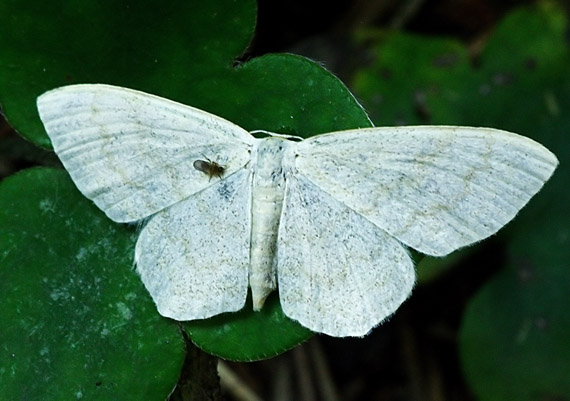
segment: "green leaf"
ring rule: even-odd
[[[255,25],[256,6],[254,0],[228,1],[167,1],[151,0],[115,2],[110,0],[60,1],[56,4],[37,0],[25,1],[7,0],[0,2],[0,15],[4,16],[0,29],[0,100],[14,127],[29,139],[42,146],[49,147],[50,143],[37,116],[34,99],[45,91],[56,87],[77,83],[107,83],[138,89],[200,107],[205,105],[203,81],[215,81],[231,70],[234,58],[240,55],[250,41]],[[215,98],[215,88],[209,86],[210,98]]]
[[[381,32],[365,31],[359,33],[358,39],[370,45],[369,51],[373,58],[370,65],[359,70],[355,74],[350,85],[366,107],[375,125],[381,126],[453,123],[452,106],[462,94],[462,81],[470,71],[466,49],[457,41],[446,39],[431,39],[404,33],[385,34]],[[439,104],[443,104],[436,114],[432,109]],[[429,102],[434,95],[438,101]]]
[[[158,316],[154,305],[133,269],[130,255],[124,251],[134,247],[133,229],[111,223],[96,207],[85,200],[72,184],[65,172],[51,169],[32,169],[11,177],[0,183],[0,292],[2,296],[2,308],[0,312],[0,398],[8,400],[65,400],[78,399],[101,400],[164,400],[176,385],[184,356],[184,345],[177,326],[173,322]],[[81,219],[89,224],[77,224]]]
[[[0,28],[0,99],[10,121],[22,135],[42,146],[50,146],[37,115],[35,100],[43,91],[64,85],[78,83],[106,83],[138,89],[200,108],[226,118],[249,130],[263,130],[303,136],[344,129],[371,126],[366,114],[345,86],[334,76],[314,62],[294,55],[270,55],[245,62],[236,62],[251,38],[255,24],[255,4],[253,0],[235,2],[230,0],[161,2],[155,1],[62,1],[55,7],[36,0],[25,4],[11,0],[0,3],[0,14],[11,16]],[[300,343],[311,335],[309,331],[284,317],[278,302],[269,302],[266,310],[256,314],[249,307],[236,314],[226,314],[207,321],[184,324],[197,346],[227,359],[250,360],[273,356]],[[132,262],[132,246],[121,246],[121,239],[108,235],[107,240],[121,251],[121,256]],[[76,219],[66,221],[68,225],[89,226],[91,217],[78,212]],[[33,183],[20,187],[20,196],[25,198],[34,187]],[[248,337],[236,351],[235,339]],[[42,263],[41,255],[36,255],[38,265]],[[25,243],[17,243],[20,250],[25,248]]]
[[[474,297],[465,314],[460,339],[461,356],[467,379],[479,400],[538,400],[561,399],[569,394],[570,360],[569,312],[570,252],[570,215],[567,210],[570,200],[570,114],[570,51],[566,40],[567,24],[564,13],[548,1],[536,7],[521,8],[509,15],[496,29],[483,52],[473,63],[463,45],[451,40],[399,34],[361,33],[361,38],[374,41],[372,50],[376,56],[372,64],[355,75],[353,88],[378,125],[411,124],[435,124],[485,126],[504,129],[530,137],[545,145],[557,155],[561,164],[553,177],[498,237],[507,244],[509,257],[505,268]],[[450,260],[427,259],[417,268],[424,280]]]
[[[236,313],[219,315],[209,319],[182,323],[190,336],[203,350],[212,354],[222,356],[226,359],[237,361],[253,361],[268,358],[281,353],[301,343],[311,336],[312,332],[285,316],[280,306],[277,294],[273,292],[267,300],[262,310],[258,312],[252,312],[253,305],[250,296],[244,309]]]
[[[561,215],[554,215],[554,220],[547,224],[537,225],[534,229],[514,238],[509,245],[510,257],[506,268],[480,290],[468,306],[461,329],[460,344],[461,358],[467,379],[480,400],[513,400],[528,401],[565,399],[570,392],[570,369],[568,365],[570,358],[570,314],[567,307],[570,303],[570,292],[567,287],[570,282],[568,240],[560,242],[561,236],[568,232],[568,219],[555,219]]]

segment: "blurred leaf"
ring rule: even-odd
[[[460,348],[464,370],[471,385],[480,400],[518,400],[523,401],[564,400],[570,393],[570,314],[567,307],[570,303],[570,280],[568,242],[568,222],[555,217],[554,221],[536,226],[534,230],[514,238],[510,245],[510,261],[504,270],[482,288],[469,305],[461,327]],[[565,239],[559,235],[567,235]]]
[[[372,46],[375,57],[371,65],[355,74],[353,87],[377,125],[412,124],[434,124],[486,126],[504,129],[530,137],[544,144],[558,156],[561,165],[549,183],[500,235],[508,244],[510,258],[507,267],[476,295],[466,312],[461,333],[461,353],[467,379],[480,400],[539,400],[562,399],[570,393],[570,346],[569,325],[570,277],[570,215],[567,208],[570,203],[570,116],[570,52],[565,37],[567,26],[564,13],[548,1],[538,6],[520,9],[510,15],[497,28],[481,55],[472,64],[466,50],[457,42],[401,34],[385,35],[362,33],[360,38],[377,44]],[[434,268],[427,263],[418,267],[420,275],[431,276]],[[433,265],[440,268],[448,261],[440,259]]]
[[[0,100],[11,123],[22,135],[43,146],[49,146],[49,141],[43,130],[35,108],[35,98],[45,90],[68,84],[91,82],[106,83],[130,87],[173,99],[214,113],[230,120],[249,130],[259,129],[305,136],[336,130],[370,126],[370,122],[363,110],[343,84],[331,74],[314,62],[292,55],[270,55],[242,63],[234,61],[246,47],[254,29],[255,5],[253,0],[235,2],[230,0],[161,2],[146,0],[141,2],[87,1],[62,1],[56,6],[35,1],[24,4],[12,0],[0,3],[0,14],[11,16],[0,28],[0,35],[3,45],[0,49]],[[273,356],[300,343],[312,334],[284,316],[278,302],[270,302],[266,311],[255,313],[249,308],[235,314],[225,314],[210,320],[185,324],[193,341],[200,347],[216,355],[229,359],[250,360]],[[132,265],[132,246],[123,246],[120,234],[105,238],[123,252],[116,256]],[[84,198],[76,218],[66,220],[67,225],[90,226],[90,215],[82,216],[79,211],[92,203]],[[96,264],[82,274],[95,274],[105,281],[106,266]],[[26,198],[35,185],[30,183],[20,187],[20,196]],[[85,247],[97,238],[77,238],[77,246]],[[32,233],[35,227],[14,222]],[[20,242],[13,245],[24,250],[27,244]],[[36,263],[41,267],[42,257],[36,254]],[[236,348],[236,339],[248,337]],[[105,262],[112,266],[118,263],[116,259]]]
[[[471,73],[469,65],[467,52],[459,42],[446,39],[430,39],[403,33],[384,34],[377,32],[360,32],[359,39],[367,45],[367,49],[371,54],[372,60],[370,65],[357,71],[350,86],[362,101],[376,126],[407,125],[453,123],[449,115],[451,107],[460,96],[465,76]],[[448,106],[437,109],[443,114],[433,115],[429,95],[437,97],[437,102]]]
[[[172,322],[157,315],[155,306],[132,268],[131,256],[123,251],[134,248],[134,236],[131,229],[111,223],[94,205],[87,204],[62,170],[32,169],[11,177],[0,183],[0,292],[2,296],[2,310],[0,314],[0,398],[4,400],[63,400],[78,399],[101,400],[164,400],[176,385],[184,356],[184,345],[177,326]],[[90,224],[76,224],[80,218]]]

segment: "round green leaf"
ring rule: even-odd
[[[91,202],[81,196],[63,171],[47,169],[33,169],[13,176],[0,183],[0,292],[3,298],[0,313],[0,398],[8,400],[70,400],[75,399],[102,400],[164,400],[176,385],[184,357],[184,344],[178,328],[173,322],[160,317],[133,268],[131,254],[135,239],[131,229],[111,223]]]

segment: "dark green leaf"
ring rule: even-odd
[[[0,293],[3,299],[0,314],[0,398],[7,400],[66,400],[77,399],[100,400],[164,400],[175,386],[184,357],[184,345],[176,324],[157,315],[155,307],[133,268],[130,254],[124,251],[133,249],[135,237],[130,228],[113,224],[75,189],[64,171],[50,169],[31,169],[0,182]]]
[[[310,337],[313,333],[285,316],[280,306],[277,294],[273,293],[267,300],[261,312],[254,312],[250,296],[245,308],[236,313],[218,315],[210,319],[198,321],[185,322],[184,326],[193,340],[204,350],[212,354],[221,356],[226,359],[238,361],[251,361],[268,358],[281,353],[297,345]]]
[[[106,83],[139,89],[200,107],[205,104],[203,82],[219,79],[232,70],[233,60],[247,47],[254,29],[256,8],[254,0],[228,1],[161,1],[157,0],[127,1],[65,1],[53,2],[8,0],[0,2],[0,14],[3,18],[0,28],[0,100],[13,126],[26,137],[42,146],[50,145],[37,115],[34,99],[43,92],[56,87],[77,83]],[[209,87],[210,97],[216,97],[214,87]],[[230,102],[232,97],[224,96],[226,102]]]
[[[568,232],[568,221],[559,215],[553,215],[548,224],[539,225],[512,240],[510,244],[510,261],[504,270],[480,290],[467,309],[461,330],[460,348],[463,365],[469,382],[480,400],[518,400],[522,401],[563,400],[570,392],[570,370],[568,362],[570,358],[570,314],[567,307],[570,303],[570,292],[568,288],[570,280],[568,240],[562,240],[560,235]]]

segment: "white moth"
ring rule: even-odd
[[[139,274],[162,315],[178,320],[201,319],[243,308],[250,286],[255,310],[260,310],[267,296],[278,286],[283,313],[312,330],[335,336],[362,336],[395,311],[409,295],[415,280],[414,268],[406,246],[428,255],[442,256],[494,234],[510,221],[549,178],[558,164],[556,157],[542,145],[522,136],[494,129],[444,126],[421,126],[359,129],[323,134],[296,143],[276,134],[259,140],[243,129],[219,117],[197,109],[134,90],[104,85],[75,85],[49,91],[38,98],[39,113],[56,152],[78,188],[115,222],[133,222],[150,217],[136,244],[135,261]],[[214,157],[216,161],[204,161],[204,154]]]

